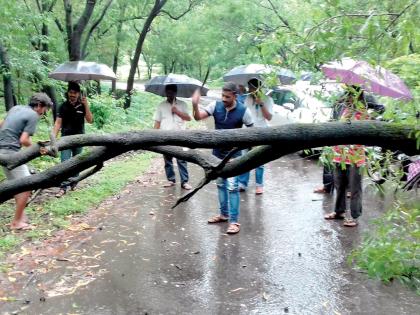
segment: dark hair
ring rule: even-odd
[[[248,81],[248,86],[251,86],[257,89],[261,87],[261,81],[256,78],[254,78]]]
[[[68,87],[67,91],[73,91],[78,92],[80,93],[81,91],[80,86],[77,82],[71,81],[68,83]]]
[[[175,84],[170,84],[165,86],[165,91],[170,91],[177,92],[177,85]]]
[[[33,108],[39,104],[41,104],[42,107],[50,107],[54,104],[53,103],[48,95],[44,93],[36,93],[32,95],[29,102],[29,106]]]
[[[231,92],[236,95],[238,92],[237,85],[235,83],[231,82],[226,82],[223,87],[222,90],[225,91]]]

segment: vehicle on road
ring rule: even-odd
[[[273,113],[273,117],[270,122],[270,126],[277,126],[292,123],[308,123],[327,122],[331,120],[332,112],[333,97],[332,92],[319,85],[311,85],[306,81],[302,81],[292,85],[277,86],[272,89],[269,95],[273,98],[274,104]]]

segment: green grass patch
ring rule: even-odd
[[[416,290],[417,294],[420,294],[420,231],[419,227],[420,217],[420,202],[406,202],[396,202],[395,207],[374,222],[375,229],[369,231],[369,234],[365,236],[361,245],[349,257],[349,262],[353,262],[360,269],[366,271],[369,276],[387,282],[398,280]]]
[[[12,234],[6,229],[0,233],[0,255],[29,239],[33,240],[50,236],[52,232],[58,229],[64,228],[69,225],[70,215],[86,213],[88,209],[98,204],[107,198],[118,193],[124,186],[148,169],[151,161],[156,155],[152,153],[136,153],[131,155],[128,159],[117,160],[109,163],[98,173],[86,180],[81,188],[71,192],[58,199],[50,199],[44,203],[31,205],[27,208],[26,212],[32,223],[37,225],[37,229],[22,233]],[[14,206],[10,203],[0,205],[0,210],[3,215],[0,219],[2,226],[10,222],[14,211]],[[8,212],[8,216],[4,215]]]

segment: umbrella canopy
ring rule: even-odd
[[[72,61],[70,62],[64,63],[58,66],[54,71],[49,74],[49,77],[57,80],[66,81],[98,80],[115,80],[116,76],[114,72],[107,65],[94,62],[80,61]]]
[[[263,80],[263,76],[270,73],[274,70],[269,66],[261,64],[250,64],[238,66],[232,69],[227,73],[223,76],[223,80],[227,82],[229,81],[233,82],[237,84],[246,86],[249,80],[256,78],[256,79]]]
[[[329,78],[351,85],[359,85],[365,90],[379,95],[386,96],[398,99],[411,100],[413,97],[410,91],[405,84],[399,77],[379,66],[374,67],[364,61],[357,61],[350,58],[345,58],[340,61],[336,61],[325,64],[321,68],[324,74]]]
[[[185,75],[177,74],[167,74],[169,75],[157,76],[153,78],[145,84],[145,91],[153,93],[162,96],[166,96],[165,89],[167,85],[177,85],[177,97],[191,97],[196,90],[200,88],[201,95],[206,96],[209,88],[204,87],[202,82],[196,79],[189,77]]]
[[[278,77],[281,83],[285,85],[293,83],[296,79],[296,75],[290,70],[283,68],[281,68],[277,73],[277,77]]]

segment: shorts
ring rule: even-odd
[[[3,170],[6,177],[9,180],[17,179],[31,175],[29,170],[26,164],[23,164],[11,170],[10,170],[3,166]],[[0,149],[0,154],[8,154],[18,152],[16,151],[6,150],[4,149]]]

